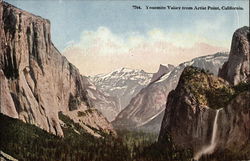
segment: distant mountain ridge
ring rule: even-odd
[[[224,52],[220,52],[215,54],[201,57],[195,58],[190,61],[182,63],[178,66],[174,67],[174,69],[168,73],[163,75],[157,80],[151,83],[140,91],[130,102],[128,106],[121,112],[119,114],[116,118],[112,123],[116,128],[137,129],[149,132],[154,132],[158,133],[160,129],[162,118],[163,120],[164,111],[168,93],[176,87],[180,76],[183,70],[186,66],[195,66],[203,69],[208,70],[217,76],[219,69],[222,65],[228,58],[228,53]]]
[[[120,68],[107,74],[101,74],[91,77],[90,78],[90,79],[100,91],[102,91],[105,95],[115,97],[118,99],[119,107],[119,112],[129,103],[130,99],[136,95],[142,88],[149,84],[151,79],[153,75],[152,73],[148,73],[143,70],[135,69],[124,68]]]

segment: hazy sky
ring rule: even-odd
[[[41,16],[51,21],[52,39],[57,48],[74,64],[79,68],[82,74],[87,75],[92,75],[102,73],[106,73],[121,67],[135,68],[142,69],[149,72],[155,72],[160,64],[172,64],[176,65],[184,61],[190,60],[195,57],[214,53],[218,51],[224,51],[229,50],[233,32],[238,28],[249,24],[249,0],[233,1],[216,0],[208,1],[152,1],[121,1],[117,0],[109,1],[95,0],[97,1],[65,0],[8,0],[6,1],[20,8]],[[200,11],[168,10],[145,10],[146,6],[175,6],[179,7],[186,6],[220,6],[242,6],[244,10],[211,11],[211,10]],[[142,10],[137,10],[133,9],[133,5],[141,6]]]

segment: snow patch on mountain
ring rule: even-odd
[[[107,95],[112,97],[116,97],[119,103],[120,103],[119,107],[119,111],[120,111],[126,107],[131,99],[132,98],[143,88],[147,86],[150,82],[151,79],[153,75],[152,73],[148,73],[143,70],[125,68],[123,67],[111,72],[107,74],[100,74],[89,78],[95,84],[98,89]]]

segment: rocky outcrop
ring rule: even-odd
[[[228,61],[226,62],[225,63],[219,73],[219,76],[223,78],[233,85],[235,85],[239,83],[240,82],[245,82],[250,80],[250,66],[249,68],[250,60],[250,53],[249,46],[250,36],[249,27],[245,26],[235,31],[235,32],[232,39],[231,48]]]
[[[247,85],[240,87],[232,87],[224,80],[199,69],[192,67],[186,67],[180,78],[180,80],[176,89],[170,92],[168,99],[159,137],[159,142],[166,142],[167,136],[170,135],[174,143],[180,147],[189,148],[191,147],[194,151],[195,159],[199,159],[202,154],[208,154],[213,152],[217,149],[235,151],[235,149],[243,151],[249,155],[250,126],[249,121],[250,120],[249,93],[247,90]]]
[[[98,89],[106,95],[117,99],[119,104],[119,109],[116,114],[115,116],[128,105],[130,101],[139,91],[150,83],[150,79],[152,78],[152,74],[146,72],[142,70],[133,69],[125,68],[121,68],[106,74],[100,74],[93,77],[90,77],[91,81],[95,84]],[[116,117],[114,117],[110,120],[112,120]]]
[[[160,64],[160,66],[157,72],[153,74],[153,76],[150,82],[152,82],[150,83],[154,82],[158,80],[164,75],[170,72],[174,69],[174,66],[170,64],[165,65],[167,66]]]
[[[85,81],[79,73],[78,69],[73,65],[64,57],[60,53],[55,47],[51,41],[50,26],[50,22],[49,21],[38,16],[33,15],[25,11],[19,9],[5,2],[0,2],[0,33],[1,37],[0,44],[0,62],[1,98],[0,96],[1,104],[0,108],[2,113],[6,114],[12,117],[17,117],[25,122],[33,124],[54,134],[63,135],[63,132],[61,127],[62,123],[58,117],[58,112],[62,111],[70,116],[76,110],[85,111],[92,107],[84,82]],[[112,126],[99,114],[94,118],[88,115],[84,115],[90,120],[95,119],[88,125],[93,126],[100,130],[112,130]],[[99,119],[103,122],[99,125],[98,121],[94,121]],[[71,119],[75,120],[78,118],[73,118]],[[106,126],[100,126],[104,124]]]
[[[182,72],[184,68],[191,65],[196,66],[209,71],[217,75],[219,67],[228,59],[228,53],[217,53],[215,54],[196,58],[190,61],[183,63],[176,67],[170,72],[162,76],[157,80],[151,83],[143,89],[131,100],[129,105],[121,112],[119,114],[116,118],[112,123],[115,127],[119,128],[134,129],[159,133],[161,124],[164,114],[165,107],[167,98],[170,91],[176,88],[179,79]]]
[[[206,145],[209,143],[211,136],[213,121],[215,114],[215,110],[220,105],[215,105],[216,103],[208,99],[208,95],[214,91],[217,91],[230,88],[228,84],[224,80],[211,75],[206,74],[206,73],[201,71],[197,68],[191,67],[186,67],[181,76],[178,85],[175,90],[171,91],[168,97],[165,113],[159,137],[159,141],[164,141],[165,134],[170,134],[176,144],[186,147],[193,147],[196,152],[199,149],[204,145]],[[212,108],[211,106],[217,106]]]

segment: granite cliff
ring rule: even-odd
[[[231,48],[228,61],[224,64],[222,68],[219,72],[219,76],[223,78],[233,85],[235,85],[241,82],[249,82],[250,78],[250,66],[249,68],[250,60],[250,55],[249,46],[250,38],[249,27],[245,26],[235,31],[232,40]]]
[[[81,122],[82,127],[92,134],[98,136],[93,129],[104,131],[110,133],[114,133],[112,126],[93,106],[86,88],[86,81],[80,74],[77,68],[68,61],[56,48],[51,41],[50,24],[49,20],[44,19],[17,8],[5,2],[0,2],[0,87],[0,112],[4,114],[24,121],[35,125],[51,133],[62,136],[63,134],[62,127],[64,123],[59,119],[58,114],[60,110],[76,122]],[[79,113],[87,113],[82,115]]]
[[[235,32],[233,37],[231,51],[227,62],[224,64],[220,74],[225,80],[203,70],[193,67],[186,67],[183,71],[177,86],[175,90],[171,91],[168,97],[164,116],[159,137],[159,142],[166,142],[167,136],[170,136],[175,144],[181,147],[188,148],[192,148],[194,152],[194,159],[197,160],[204,155],[212,154],[219,151],[228,154],[237,156],[238,158],[245,159],[250,155],[250,106],[249,97],[250,99],[249,85],[247,73],[249,70],[240,71],[246,67],[246,59],[249,58],[249,53],[245,53],[245,51],[249,51],[249,42],[241,41],[242,40],[250,40],[246,37],[242,37],[239,39],[236,35],[243,32],[245,36],[249,35],[249,28],[248,30],[244,27]],[[226,76],[221,74],[222,71],[229,71],[229,75]],[[236,60],[241,69],[234,65],[233,65]],[[235,51],[237,51],[238,59],[235,59]]]

